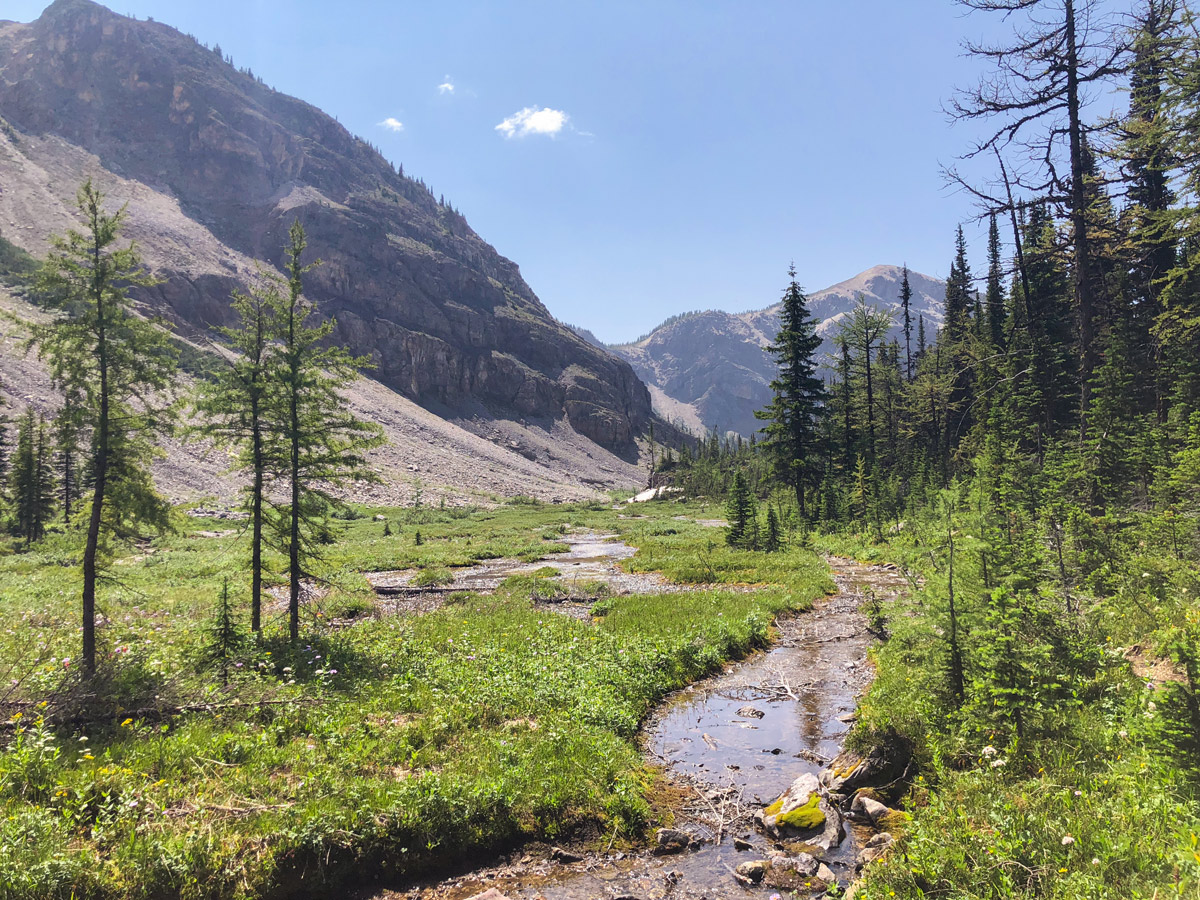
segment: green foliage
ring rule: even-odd
[[[361,571],[466,566],[485,558],[536,558],[548,550],[542,533],[568,527],[616,532],[640,550],[627,566],[714,586],[675,595],[609,596],[602,620],[579,621],[532,605],[528,581],[507,585],[489,597],[470,593],[428,615],[360,617],[333,629],[314,624],[300,643],[290,642],[285,622],[267,616],[262,640],[233,653],[228,688],[194,665],[221,620],[203,596],[218,596],[228,577],[231,608],[244,572],[245,534],[201,538],[217,524],[201,519],[155,541],[153,554],[122,559],[123,591],[112,596],[105,672],[123,672],[122,703],[91,723],[17,732],[0,752],[0,894],[17,898],[200,896],[222,900],[268,894],[283,882],[320,894],[359,884],[364,866],[397,877],[524,840],[557,840],[583,827],[621,842],[639,838],[650,824],[655,775],[645,768],[636,737],[647,711],[670,692],[767,643],[773,617],[808,604],[828,587],[824,566],[812,553],[796,549],[763,555],[727,548],[701,520],[714,512],[700,505],[653,503],[641,507],[647,519],[625,519],[606,507],[519,506],[475,511],[427,510],[424,545],[382,538],[374,512],[402,519],[406,510],[366,510],[330,550],[325,612],[339,610],[366,587]],[[52,533],[29,553],[0,557],[0,589],[21,632],[0,632],[0,657],[16,661],[25,697],[54,696],[73,655],[77,624],[63,590],[78,575],[56,562],[72,552],[68,536]],[[155,693],[168,701],[172,689],[199,709],[176,715],[157,713]],[[754,593],[720,584],[766,583]],[[47,647],[30,653],[31,632]],[[124,662],[143,646],[142,660]]]
[[[43,537],[48,523],[52,517],[56,498],[51,444],[49,428],[44,417],[36,415],[32,407],[28,407],[19,421],[16,446],[9,468],[9,487],[14,516],[14,533],[24,538],[26,548]]]
[[[302,264],[307,239],[298,219],[290,229],[286,250],[287,266],[286,295],[265,302],[278,303],[272,333],[270,376],[278,380],[278,390],[268,393],[264,399],[273,428],[265,453],[267,470],[288,486],[287,500],[271,502],[275,514],[272,532],[279,552],[288,558],[289,626],[292,641],[298,641],[300,596],[303,579],[315,574],[314,567],[322,558],[320,545],[331,541],[330,508],[337,506],[331,491],[339,485],[374,477],[364,454],[383,442],[381,427],[360,419],[349,410],[339,391],[358,377],[357,370],[369,364],[367,360],[352,357],[344,348],[328,344],[336,321],[318,317],[314,306],[303,299],[303,276],[318,263]]]
[[[83,559],[83,667],[89,673],[95,669],[95,600],[97,576],[115,551],[115,544],[139,536],[144,525],[160,530],[167,526],[167,505],[155,492],[148,464],[158,454],[156,439],[171,426],[174,408],[164,398],[172,386],[176,360],[166,330],[134,311],[128,289],[156,283],[143,269],[134,245],[117,247],[126,209],[110,214],[105,211],[103,195],[89,181],[81,187],[76,198],[87,229],[51,238],[51,250],[37,278],[37,293],[56,316],[50,322],[34,326],[30,342],[49,366],[53,383],[67,397],[78,401],[78,422],[92,435],[87,474],[93,489]]]
[[[228,685],[231,667],[247,644],[247,639],[237,619],[230,596],[228,578],[224,578],[221,591],[206,633],[207,642],[202,651],[202,660],[205,666],[218,670],[223,684]]]

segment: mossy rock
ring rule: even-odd
[[[777,826],[789,827],[798,830],[814,830],[820,828],[825,824],[826,816],[819,806],[819,796],[814,792],[805,804],[784,814],[775,813]]]

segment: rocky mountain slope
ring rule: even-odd
[[[304,102],[276,92],[196,41],[163,24],[126,18],[88,0],[57,0],[33,23],[0,22],[0,224],[7,238],[37,256],[45,252],[47,236],[72,224],[74,190],[85,177],[93,177],[117,204],[129,202],[129,232],[163,283],[139,298],[175,321],[182,333],[199,335],[228,320],[230,290],[251,278],[257,259],[280,264],[285,230],[297,216],[307,229],[311,255],[325,260],[311,275],[307,292],[339,325],[339,338],[374,362],[373,378],[409,399],[485,434],[493,421],[519,421],[548,433],[567,428],[630,462],[637,459],[636,440],[652,417],[649,393],[626,362],[591,344],[555,320],[522,279],[518,268],[474,233],[464,218],[327,115]]]
[[[611,348],[633,364],[634,370],[649,385],[656,410],[667,420],[695,430],[715,429],[750,435],[761,426],[752,413],[770,401],[769,383],[776,373],[773,358],[762,349],[773,340],[779,329],[779,304],[764,309],[738,314],[712,310],[674,317],[639,341]],[[848,280],[809,295],[809,310],[820,322],[817,331],[825,340],[822,353],[830,354],[838,327],[853,307],[858,294],[875,307],[896,313],[899,322],[901,267],[880,264]],[[915,333],[917,315],[924,316],[930,337],[941,324],[945,282],[910,271],[911,305]],[[903,340],[899,325],[892,332]]]

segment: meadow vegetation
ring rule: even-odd
[[[669,692],[766,643],[775,616],[805,607],[830,586],[822,562],[803,548],[770,555],[728,548],[720,531],[691,521],[715,514],[697,504],[647,504],[629,519],[605,505],[564,507],[514,504],[492,510],[376,509],[345,511],[322,562],[329,579],[306,596],[299,644],[287,641],[287,592],[268,593],[261,640],[249,635],[246,597],[248,541],[236,522],[174,514],[175,529],[115,560],[103,593],[98,675],[89,681],[77,675],[79,543],[55,528],[30,551],[0,556],[0,589],[7,615],[0,637],[6,684],[0,694],[7,719],[0,738],[0,895],[31,898],[236,897],[313,894],[372,875],[398,877],[515,841],[589,836],[604,843],[639,840],[650,822],[653,779],[636,744],[638,726],[650,707]],[[604,596],[584,622],[532,600],[547,573],[510,578],[493,594],[453,593],[439,610],[422,615],[392,615],[368,588],[363,572],[415,568],[435,583],[456,567],[496,558],[534,560],[559,549],[565,531],[612,530],[639,550],[624,566],[633,571],[657,571],[693,590],[650,596]],[[228,580],[233,622],[218,616]],[[268,555],[268,570],[280,571],[285,560]]]

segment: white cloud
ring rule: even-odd
[[[404,131],[404,126],[402,122],[394,117],[387,117],[376,125],[397,133]]]
[[[523,137],[531,135],[547,135],[552,137],[560,133],[567,124],[569,117],[565,112],[548,108],[537,109],[533,107],[526,107],[505,119],[494,128],[506,138]]]
[[[443,82],[437,86],[438,93],[443,95],[455,93],[455,86],[448,74]]]

